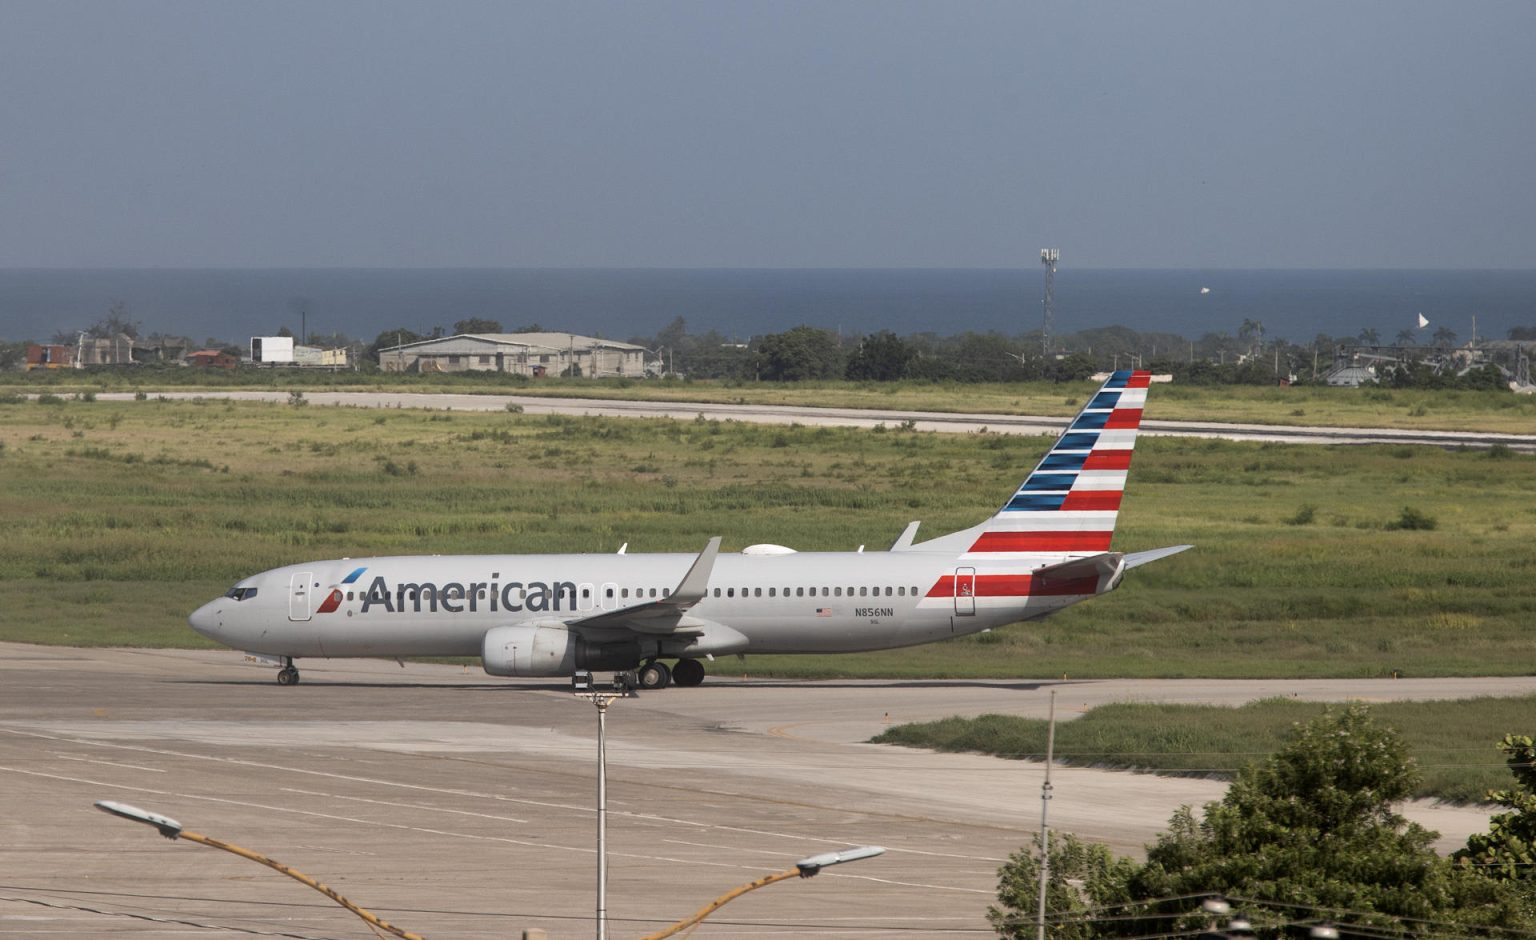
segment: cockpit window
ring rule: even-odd
[[[236,600],[237,602],[252,598],[257,595],[258,589],[254,587],[237,586],[230,589],[225,596]]]

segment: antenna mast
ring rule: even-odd
[[[1053,286],[1054,276],[1060,255],[1059,249],[1049,248],[1040,250],[1040,259],[1045,271],[1043,309],[1042,352],[1047,358],[1051,352],[1051,337],[1053,322]]]

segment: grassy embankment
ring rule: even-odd
[[[726,550],[773,541],[806,550],[880,548],[916,518],[929,536],[971,525],[997,507],[1042,452],[1044,439],[676,422],[150,400],[0,404],[0,515],[6,536],[0,571],[0,639],[63,644],[194,645],[202,642],[184,626],[185,613],[245,574],[306,559],[392,553],[610,551],[626,540],[637,551],[698,549],[712,534],[726,535]],[[1120,591],[1042,622],[918,649],[826,657],[753,657],[745,666],[755,674],[818,676],[1336,676],[1528,674],[1536,670],[1536,557],[1536,457],[1391,446],[1352,449],[1146,438],[1139,447],[1115,547],[1130,551],[1189,541],[1197,550],[1134,572]],[[1407,509],[1438,524],[1434,529],[1396,528]]]
[[[0,393],[119,391],[179,389],[261,389],[392,390],[692,402],[786,405],[991,414],[1072,415],[1087,388],[1046,383],[805,382],[787,383],[549,379],[530,381],[495,374],[425,375],[244,369],[231,371],[145,368],[128,370],[33,372],[0,378]],[[1308,426],[1383,427],[1419,430],[1464,430],[1529,434],[1536,425],[1536,396],[1516,396],[1509,393],[1419,390],[1186,386],[1175,383],[1155,387],[1151,418]]]
[[[1229,777],[1243,764],[1260,760],[1279,749],[1293,724],[1307,721],[1321,712],[1323,705],[1271,698],[1233,709],[1213,706],[1122,704],[1100,707],[1057,725],[1054,755],[1060,762],[1072,765],[1150,771],[1166,774]],[[1404,734],[1423,776],[1416,796],[1459,802],[1480,802],[1488,789],[1508,789],[1512,780],[1495,743],[1504,733],[1530,733],[1536,720],[1535,695],[1522,698],[1423,702],[1390,702],[1371,705],[1373,719]],[[879,743],[988,754],[1015,759],[1045,759],[1047,722],[1011,716],[987,715],[972,719],[957,718],[893,727],[873,740]]]

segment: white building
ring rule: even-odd
[[[645,347],[631,344],[567,333],[544,333],[510,334],[463,334],[415,342],[381,349],[379,355],[381,369],[385,371],[453,372],[474,371],[494,371],[535,377],[563,375],[574,364],[582,377],[645,376]]]

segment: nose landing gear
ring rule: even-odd
[[[299,672],[293,664],[292,657],[285,657],[285,664],[279,671],[277,675],[277,680],[280,685],[289,686],[298,684],[300,677]]]

